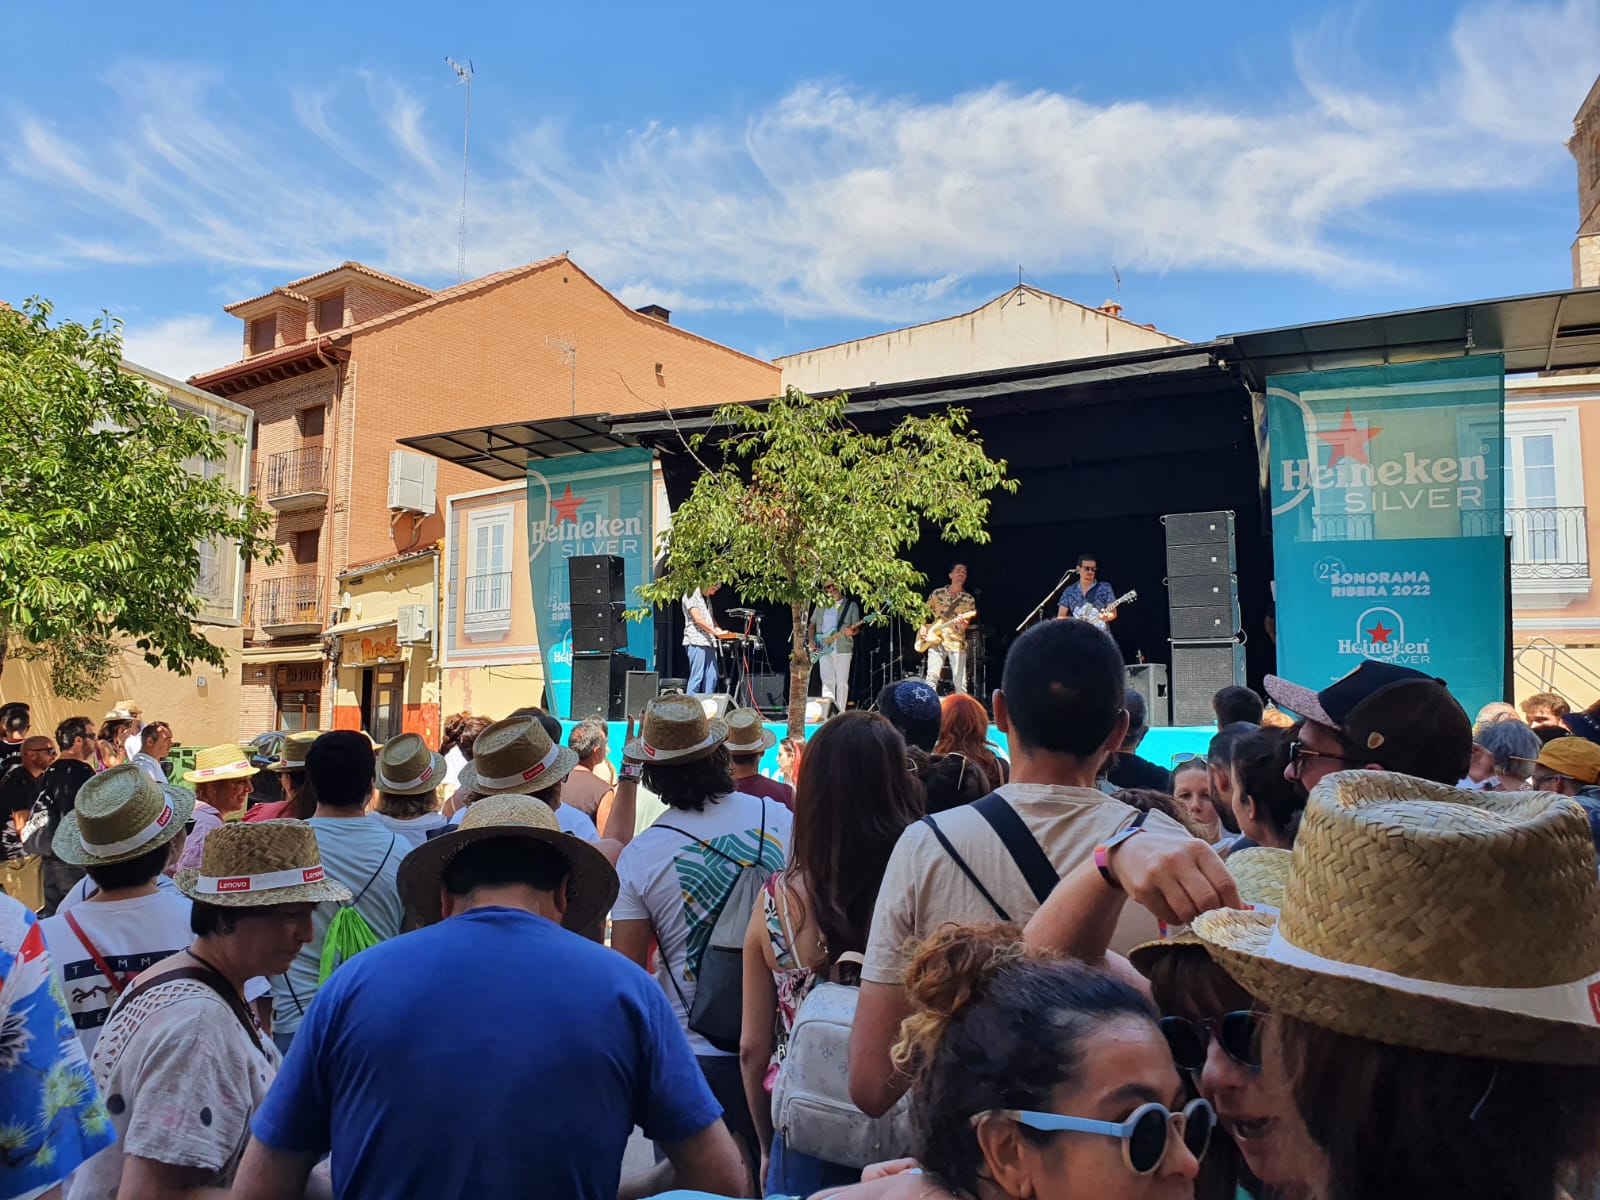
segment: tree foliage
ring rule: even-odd
[[[204,602],[196,595],[201,543],[210,541],[224,554],[236,543],[245,560],[276,558],[277,549],[265,534],[270,515],[219,477],[207,478],[193,466],[222,459],[240,437],[215,429],[206,418],[177,409],[145,381],[121,369],[121,324],[108,316],[87,326],[66,320],[52,325],[50,303],[33,298],[17,310],[0,305],[0,670],[8,653],[45,660],[58,695],[87,699],[104,683],[123,644],[131,640],[148,663],[186,674],[194,662],[222,668],[225,654],[196,627]]]
[[[805,636],[811,605],[829,602],[823,586],[830,581],[858,599],[870,623],[924,619],[923,577],[901,554],[919,539],[925,521],[947,542],[987,542],[988,493],[998,487],[1013,492],[1018,484],[1006,478],[1004,461],[989,460],[960,408],[925,417],[906,417],[885,435],[864,434],[845,419],[846,395],[818,399],[791,388],[765,406],[729,405],[718,411],[713,432],[690,439],[690,448],[697,451],[709,435],[721,444],[722,466],[704,471],[672,519],[667,572],[640,591],[650,601],[667,604],[712,583],[726,583],[745,599],[789,606],[793,629],[788,720],[791,734],[802,733],[805,692],[811,668]]]

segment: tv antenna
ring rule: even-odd
[[[576,416],[576,366],[578,350],[577,335],[571,332],[546,335],[545,342],[548,347],[561,353],[564,364],[568,366],[570,371],[570,400],[571,406],[570,415]]]
[[[463,141],[462,191],[459,218],[458,245],[458,282],[465,282],[465,244],[467,221],[467,197],[471,86],[474,73],[471,59],[463,66],[447,55],[444,60],[455,72],[459,81],[465,85],[465,107]]]
[[[1121,279],[1120,273],[1117,267],[1113,264],[1112,269],[1117,299],[1120,304]]]

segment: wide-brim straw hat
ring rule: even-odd
[[[197,753],[194,767],[184,773],[184,782],[195,784],[247,778],[257,774],[258,770],[250,761],[249,754],[236,743],[201,748]]]
[[[761,753],[777,744],[777,737],[773,731],[765,728],[761,712],[754,709],[737,709],[727,714],[726,720],[727,732],[724,744],[729,752],[738,754]]]
[[[99,773],[83,783],[76,794],[73,811],[65,814],[52,840],[52,853],[63,862],[77,866],[105,866],[130,860],[171,842],[183,829],[193,813],[196,798],[187,790],[158,784],[136,765],[123,764]]]
[[[1271,847],[1251,847],[1233,852],[1225,861],[1225,866],[1234,880],[1242,900],[1258,912],[1274,915],[1281,911],[1292,856],[1290,851]],[[1127,954],[1135,968],[1147,975],[1162,953],[1175,947],[1203,945],[1192,929],[1186,926],[1175,929],[1166,936],[1134,947]]]
[[[639,735],[628,743],[624,752],[626,757],[647,763],[664,764],[682,764],[705,758],[728,739],[729,726],[725,721],[707,716],[700,701],[685,695],[667,695],[654,698],[647,703]]]
[[[430,749],[420,735],[406,732],[384,744],[377,755],[375,785],[380,792],[396,795],[420,795],[434,791],[444,782],[446,769],[445,758]]]
[[[1521,1062],[1600,1064],[1600,879],[1586,815],[1574,800],[1553,794],[1470,791],[1387,772],[1341,772],[1328,777],[1313,790],[1296,841],[1280,914],[1219,910],[1197,917],[1193,929],[1216,962],[1253,996],[1274,1010],[1344,1035],[1433,1052]]]
[[[263,770],[280,774],[305,770],[306,757],[310,748],[321,734],[316,731],[303,731],[289,734],[284,737],[279,746],[277,760],[264,765]]]
[[[443,875],[457,855],[469,845],[492,838],[522,838],[547,844],[564,857],[570,869],[564,927],[580,931],[592,925],[610,909],[619,891],[618,873],[595,846],[562,830],[552,809],[541,799],[532,796],[504,795],[481,798],[469,806],[458,829],[420,844],[401,861],[397,887],[408,912],[421,925],[433,924],[443,919],[440,890]]]
[[[461,790],[481,795],[528,794],[546,790],[563,780],[576,766],[579,760],[575,751],[552,741],[537,719],[523,716],[506,718],[485,728],[474,741],[472,761],[465,764],[459,775],[458,784]]]
[[[279,819],[256,822],[228,822],[211,830],[204,838],[200,867],[181,870],[174,880],[180,891],[194,900],[224,907],[255,907],[295,903],[343,902],[353,898],[349,889],[325,874],[315,833],[309,825],[297,820]]]

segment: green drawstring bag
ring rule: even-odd
[[[336,968],[356,954],[378,944],[381,940],[355,906],[377,878],[392,855],[395,843],[392,842],[377,870],[351,902],[340,907],[326,930],[320,960],[318,982],[320,986]]]

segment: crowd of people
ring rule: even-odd
[[[37,902],[0,899],[0,1197],[375,1196],[782,1196],[1264,1200],[1593,1196],[1600,1143],[1600,705],[1576,713],[1552,693],[1468,715],[1440,678],[1375,661],[1318,690],[1278,678],[1216,694],[1217,731],[1202,757],[1142,758],[1147,716],[1110,638],[1084,621],[1035,626],[1011,650],[991,714],[978,699],[906,679],[799,739],[779,740],[752,710],[710,716],[697,698],[665,694],[630,721],[616,757],[604,721],[563,724],[531,706],[502,719],[452,715],[438,744],[414,732],[378,745],[356,730],[290,734],[262,765],[240,744],[203,748],[170,780],[172,729],[122,704],[101,724],[75,717],[36,737],[25,705],[0,706],[0,776],[7,860],[40,864]],[[655,1161],[623,1168],[642,1135]]]

